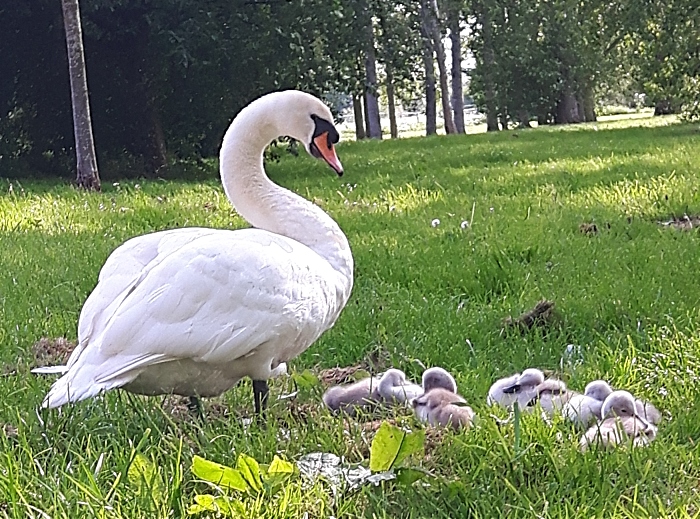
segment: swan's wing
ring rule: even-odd
[[[336,310],[328,301],[336,289],[329,277],[330,266],[308,248],[296,242],[261,231],[213,231],[174,248],[150,263],[137,281],[96,319],[101,326],[95,328],[87,346],[80,355],[93,371],[93,380],[104,382],[123,378],[126,372],[169,360],[188,359],[209,363],[228,362],[244,356],[266,342],[284,340],[292,351],[299,346],[303,350],[328,327],[329,314]],[[311,329],[305,331],[302,345],[297,344],[304,326]],[[108,278],[104,278],[97,287],[97,292]]]
[[[162,231],[138,236],[127,241],[112,252],[103,265],[98,278],[98,289],[93,290],[81,309],[78,327],[78,345],[68,361],[68,368],[76,361],[95,329],[104,328],[105,319],[112,315],[130,289],[135,285],[144,274],[175,250],[199,238],[217,232],[213,229],[203,228],[184,228]]]

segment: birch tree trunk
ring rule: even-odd
[[[80,14],[78,0],[62,0],[62,7],[67,46],[72,103],[75,144],[77,164],[77,185],[83,189],[99,191],[101,187],[97,166],[90,112]]]
[[[464,112],[464,103],[462,79],[462,71],[461,64],[462,60],[460,26],[460,18],[461,12],[458,8],[454,7],[449,11],[449,23],[451,46],[452,68],[451,67],[452,83],[452,96],[451,101],[454,118],[455,129],[457,133],[465,133]]]
[[[482,7],[481,20],[483,35],[484,94],[486,107],[487,131],[499,131],[495,94],[495,83],[493,75],[493,71],[495,66],[495,59],[493,47],[491,4],[489,0],[483,0]]]
[[[439,13],[436,0],[430,0],[430,5],[426,5],[427,10],[426,17],[438,65],[441,96],[441,100],[446,134],[452,134],[456,133],[450,105],[450,96],[446,66],[446,57],[444,47],[442,43],[442,35],[438,25]],[[423,0],[423,3],[427,3],[427,0]]]
[[[353,111],[355,122],[355,126],[356,140],[361,140],[366,137],[365,132],[364,120],[362,102],[361,96],[357,94],[352,94],[353,106]]]
[[[436,94],[436,84],[434,68],[434,64],[432,46],[427,38],[424,40],[423,56],[425,71],[425,100],[426,122],[426,135],[435,135],[437,132]]]
[[[366,77],[366,88],[365,97],[367,121],[367,136],[370,138],[382,139],[382,135],[377,93],[376,55],[374,45],[374,31],[371,20],[366,30],[366,57],[365,61]]]
[[[387,98],[389,117],[391,138],[394,139],[398,138],[398,132],[395,109],[395,93],[393,71],[390,64],[385,64],[386,72],[386,84]]]

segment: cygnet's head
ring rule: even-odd
[[[584,395],[599,401],[602,402],[614,391],[607,382],[603,380],[595,380],[586,385]]]
[[[503,392],[508,394],[517,393],[523,390],[532,389],[544,382],[545,379],[544,374],[541,370],[534,368],[528,368],[521,373],[516,382],[516,383],[509,387],[503,389]]]
[[[380,388],[387,387],[394,387],[401,386],[406,384],[406,376],[404,372],[398,369],[392,368],[384,373],[381,377],[379,382]]]
[[[634,397],[628,391],[617,390],[619,391],[613,391],[604,401],[601,412],[603,419],[614,417],[633,417],[635,416],[641,419],[638,415]]]
[[[302,143],[307,152],[315,158],[323,159],[340,177],[343,173],[343,169],[333,146],[338,143],[340,136],[333,123],[333,117],[329,109],[321,100],[310,94],[296,90],[287,90],[268,94],[251,103],[248,107],[254,110],[258,109],[262,111],[255,114],[260,126],[270,123],[270,128],[261,128],[262,134],[267,138],[273,139],[282,135],[287,135]],[[270,137],[269,132],[278,134]],[[254,125],[256,119],[251,119]],[[263,112],[266,120],[262,118]]]
[[[422,384],[423,388],[426,393],[432,389],[441,388],[453,393],[457,393],[457,385],[453,376],[443,368],[437,367],[426,369],[422,376]]]

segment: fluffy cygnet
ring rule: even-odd
[[[346,412],[351,415],[354,415],[357,409],[366,406],[375,405],[380,399],[379,389],[380,377],[375,376],[362,379],[352,384],[346,385],[333,386],[326,391],[323,396],[323,401],[331,410],[336,411],[340,410]]]
[[[520,374],[516,374],[499,380],[494,383],[489,390],[487,402],[490,406],[496,404],[508,408],[512,407],[514,403],[518,403],[520,408],[523,409],[537,396],[536,387],[544,382],[545,379],[542,371],[534,368],[528,368]]]
[[[449,372],[442,368],[438,367],[433,367],[424,371],[422,378],[422,386],[425,392],[429,391],[436,388],[441,388],[456,394],[457,392],[457,385],[455,379]]]
[[[378,389],[379,396],[385,401],[389,403],[411,403],[416,397],[421,396],[424,392],[423,387],[407,380],[404,372],[393,368],[386,371],[379,380]]]
[[[566,385],[563,381],[556,379],[547,379],[535,387],[535,395],[529,403],[529,407],[531,408],[538,404],[547,415],[551,417],[556,413],[560,412],[576,393],[568,389]]]
[[[631,440],[632,446],[645,446],[655,439],[657,431],[656,427],[638,415],[638,411],[635,399],[628,391],[614,391],[604,401],[601,412],[603,419],[600,423],[591,427],[582,437],[580,441],[580,447],[583,452],[590,446],[596,444],[605,447],[613,447]]]
[[[586,386],[584,394],[574,394],[568,402],[562,407],[562,414],[566,419],[583,428],[588,427],[602,418],[602,406],[604,401],[613,391],[609,384],[603,380],[596,380],[591,382]]]
[[[417,398],[413,402],[413,406],[417,417],[420,421],[425,422],[433,426],[447,427],[451,427],[456,430],[463,428],[469,428],[472,424],[475,415],[472,409],[466,405],[466,400],[457,394],[441,387],[437,387],[428,391],[423,395]]]

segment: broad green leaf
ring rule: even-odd
[[[251,488],[257,492],[262,491],[262,482],[260,468],[258,462],[253,458],[245,454],[240,454],[237,461],[237,468],[239,472]]]
[[[267,474],[287,473],[291,474],[294,473],[294,464],[287,461],[281,459],[276,455],[275,455],[272,462],[267,470]]]
[[[193,474],[202,480],[210,482],[223,487],[243,492],[247,492],[250,488],[246,481],[238,470],[205,459],[195,455],[193,459],[192,468]]]
[[[392,425],[387,422],[383,422],[376,434],[372,442],[370,454],[370,470],[374,472],[387,471],[397,466],[407,457],[423,450],[425,436],[424,430],[408,433],[398,427]]]
[[[425,471],[413,468],[404,467],[396,469],[396,481],[400,484],[407,486],[411,485],[417,481],[423,478],[427,475]]]
[[[293,373],[292,377],[295,382],[300,389],[309,389],[320,385],[320,382],[317,376],[311,371],[311,370],[307,369],[300,373]]]
[[[197,507],[197,513],[203,511],[217,511],[217,507],[215,503],[216,499],[213,495],[207,494],[200,495],[195,495],[194,500],[195,504],[190,507],[190,514],[193,508]]]
[[[155,464],[145,456],[143,454],[137,453],[129,467],[127,476],[129,483],[138,494],[146,493],[150,495],[154,502],[160,502],[163,495],[162,484]]]

